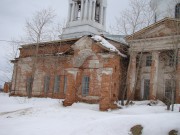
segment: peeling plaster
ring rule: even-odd
[[[113,69],[111,68],[106,68],[102,69],[102,74],[104,74],[109,75],[113,73]]]
[[[79,70],[78,69],[74,69],[73,68],[69,69],[66,69],[66,70],[68,73],[73,75],[74,76],[74,80],[76,80],[76,77]]]

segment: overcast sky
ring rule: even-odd
[[[24,32],[25,20],[32,17],[33,13],[42,9],[45,9],[50,7],[55,10],[55,12],[57,15],[58,20],[65,19],[67,18],[68,4],[68,0],[0,0],[0,40],[9,40],[13,39],[11,38],[18,39],[24,35]],[[11,69],[9,68],[8,59],[8,54],[10,50],[10,48],[8,45],[8,43],[0,41],[0,85],[2,85],[4,81],[8,80],[6,76],[10,76]],[[107,15],[107,27],[113,24],[116,16],[118,16],[123,9],[128,8],[128,1],[130,0],[107,0],[108,2]],[[6,71],[5,75],[4,71]]]

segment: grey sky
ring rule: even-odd
[[[19,37],[23,36],[24,34],[24,30],[25,20],[32,17],[33,13],[42,9],[48,8],[50,7],[55,10],[56,15],[57,13],[57,18],[58,20],[65,19],[67,18],[68,4],[68,0],[0,0],[0,40],[11,40],[12,38],[19,39]],[[107,17],[107,27],[112,24],[114,23],[115,17],[119,15],[122,10],[128,7],[128,1],[130,0],[108,0]],[[8,63],[7,65],[8,58],[7,54],[9,53],[10,49],[10,48],[6,42],[0,42],[0,86],[3,82],[1,81],[6,81],[7,79],[8,78],[4,76],[6,75],[10,76],[10,68]],[[6,71],[6,72],[4,75],[4,71]]]

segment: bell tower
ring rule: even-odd
[[[107,4],[107,0],[69,0],[69,8],[67,21],[66,28],[63,29],[63,31],[62,38],[65,39],[77,38],[86,35],[105,34],[106,32],[106,16]]]

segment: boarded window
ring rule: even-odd
[[[32,89],[32,84],[33,80],[31,75],[30,77],[27,78],[27,82],[25,83],[27,83],[26,88],[28,97],[31,97]]]
[[[49,90],[50,82],[50,77],[49,76],[45,76],[44,79],[44,93],[47,94]]]
[[[146,56],[146,66],[151,66],[152,60],[152,56]]]
[[[84,96],[88,96],[89,94],[89,82],[90,78],[88,76],[84,76],[82,82],[82,95]]]
[[[64,94],[66,94],[67,86],[67,76],[64,76]]]
[[[171,100],[172,96],[173,84],[174,81],[171,79],[166,79],[165,84],[165,98]]]
[[[144,82],[144,93],[143,98],[144,100],[148,100],[149,98],[150,84],[150,80],[149,79],[145,79]]]
[[[55,75],[54,88],[54,93],[59,93],[60,89],[60,76],[58,74],[56,77]]]

